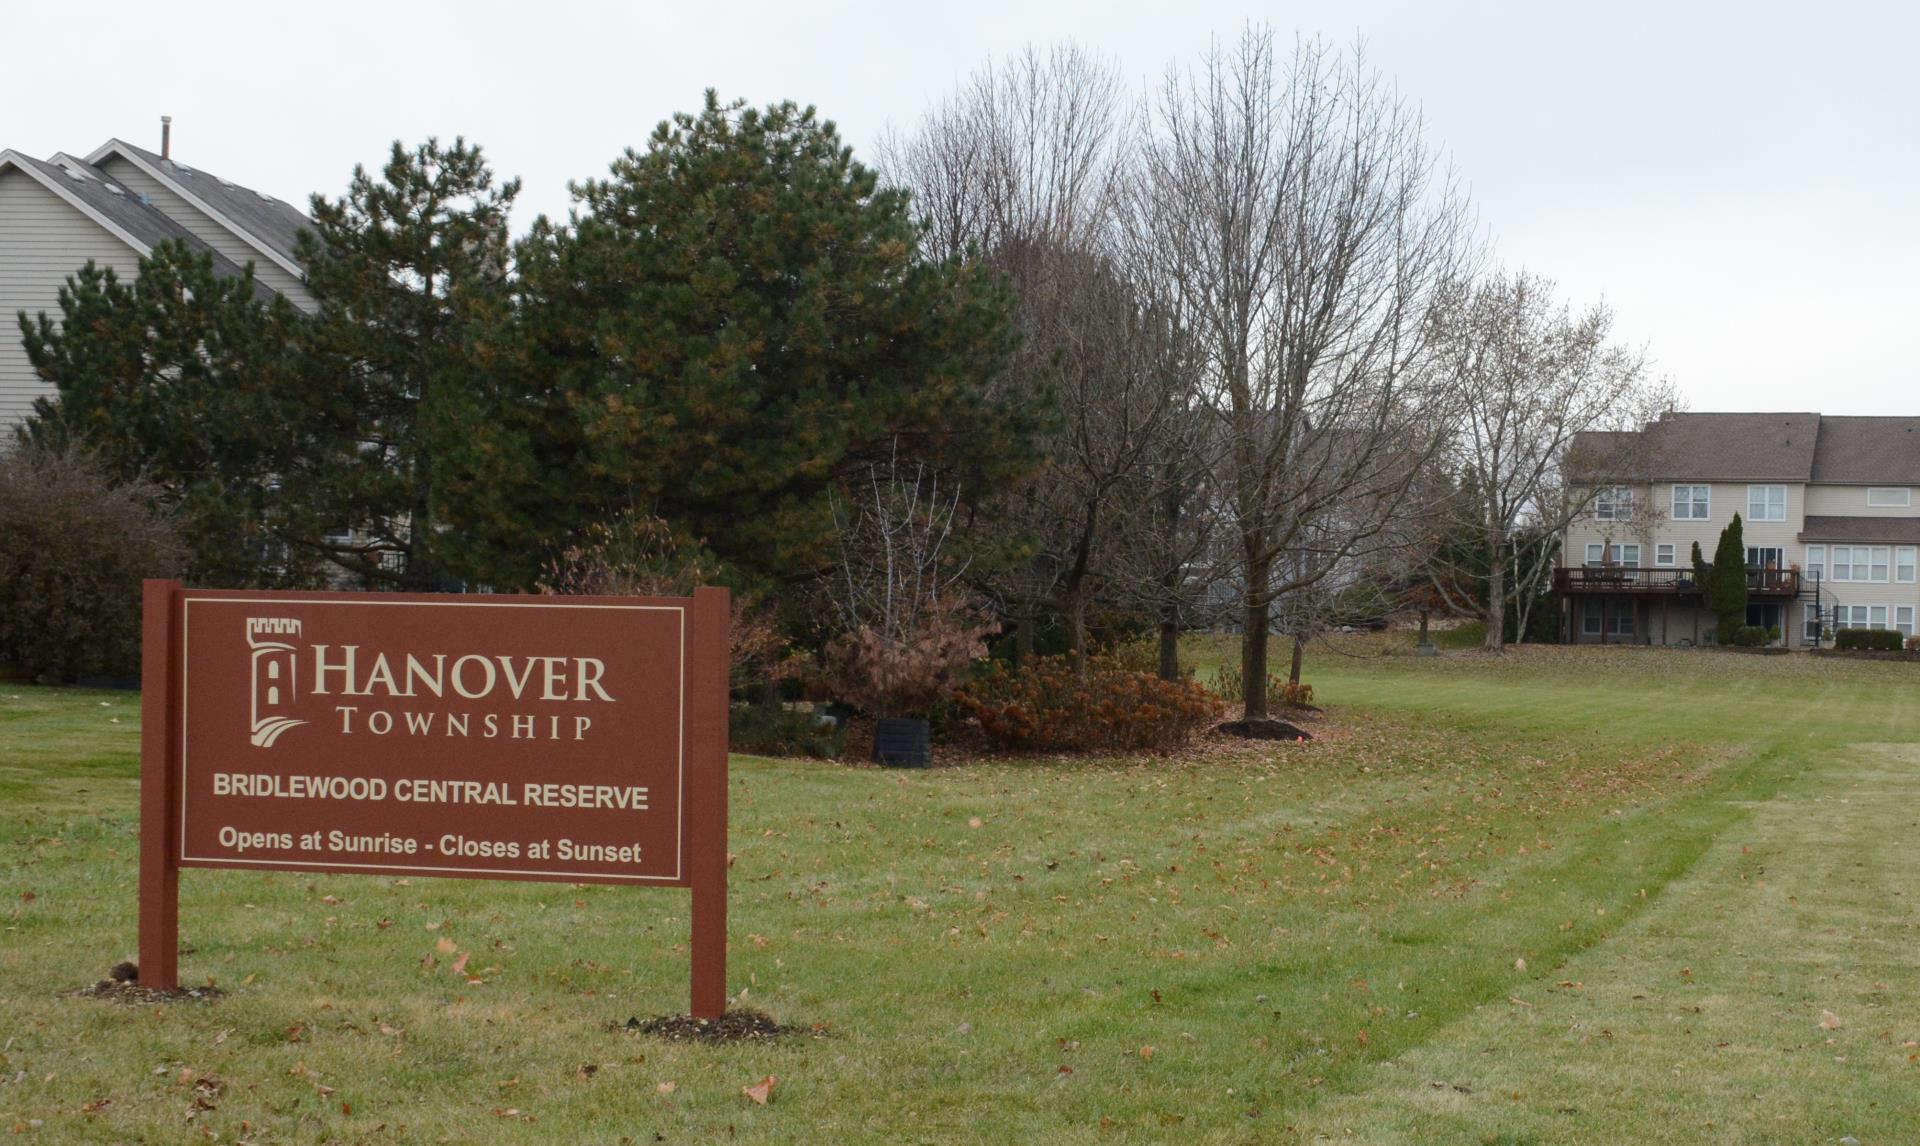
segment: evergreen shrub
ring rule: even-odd
[[[1843,629],[1835,633],[1834,648],[1845,651],[1900,651],[1904,644],[1903,635],[1895,630]]]

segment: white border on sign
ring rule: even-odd
[[[189,591],[182,595],[181,643],[180,862],[250,868],[330,869],[416,872],[426,874],[533,876],[580,879],[675,883],[683,882],[685,814],[685,735],[687,676],[685,606],[594,604],[492,601],[428,601],[304,598],[285,596],[228,596],[213,594],[194,595]],[[197,601],[208,604],[249,605],[281,604],[475,608],[523,608],[670,612],[678,614],[679,631],[677,767],[675,871],[673,875],[627,875],[573,871],[419,866],[400,863],[365,864],[313,861],[236,859],[225,857],[192,857],[187,855],[188,735],[189,609]]]

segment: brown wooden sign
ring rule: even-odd
[[[677,886],[692,889],[693,1014],[718,1018],[724,1007],[728,598],[725,590],[699,590],[692,599],[204,591],[156,580],[146,585],[143,695],[140,983],[177,986],[177,878],[181,867],[251,868]]]

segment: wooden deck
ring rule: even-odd
[[[1695,583],[1692,568],[1643,568],[1620,566],[1557,567],[1554,580],[1554,591],[1564,594],[1598,594],[1636,596],[1684,597],[1704,595],[1704,587]],[[1793,598],[1800,594],[1800,574],[1797,570],[1749,569],[1747,575],[1749,595],[1763,598]]]

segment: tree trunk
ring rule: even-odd
[[[1016,667],[1024,664],[1032,658],[1034,651],[1034,618],[1030,615],[1019,617],[1016,623],[1016,634],[1014,648],[1014,663]]]
[[[1301,681],[1303,655],[1306,638],[1305,633],[1295,633],[1293,637],[1289,678],[1290,683],[1295,686],[1299,685]]]
[[[1077,677],[1085,679],[1088,669],[1086,651],[1087,644],[1086,615],[1088,604],[1084,581],[1078,581],[1068,586],[1065,602],[1065,618],[1067,633],[1067,651],[1070,664]]]
[[[1495,527],[1489,528],[1491,556],[1485,619],[1484,649],[1493,652],[1502,652],[1504,647],[1506,610],[1505,589],[1505,545],[1502,531]]]
[[[1161,598],[1159,636],[1159,674],[1162,680],[1175,681],[1181,678],[1178,648],[1180,612],[1178,594],[1180,588],[1181,570],[1176,562],[1170,559],[1160,578]],[[1174,479],[1175,468],[1171,463],[1167,466],[1166,491],[1162,504],[1169,554],[1175,552],[1178,542],[1177,534],[1181,511],[1180,489]]]
[[[1244,703],[1244,719],[1250,721],[1268,719],[1267,679],[1268,671],[1270,604],[1265,595],[1271,569],[1263,563],[1258,569],[1249,569],[1242,641],[1242,683]]]
[[[1178,681],[1181,677],[1179,654],[1179,626],[1170,614],[1174,608],[1169,606],[1163,617],[1159,627],[1159,678],[1168,681]]]

